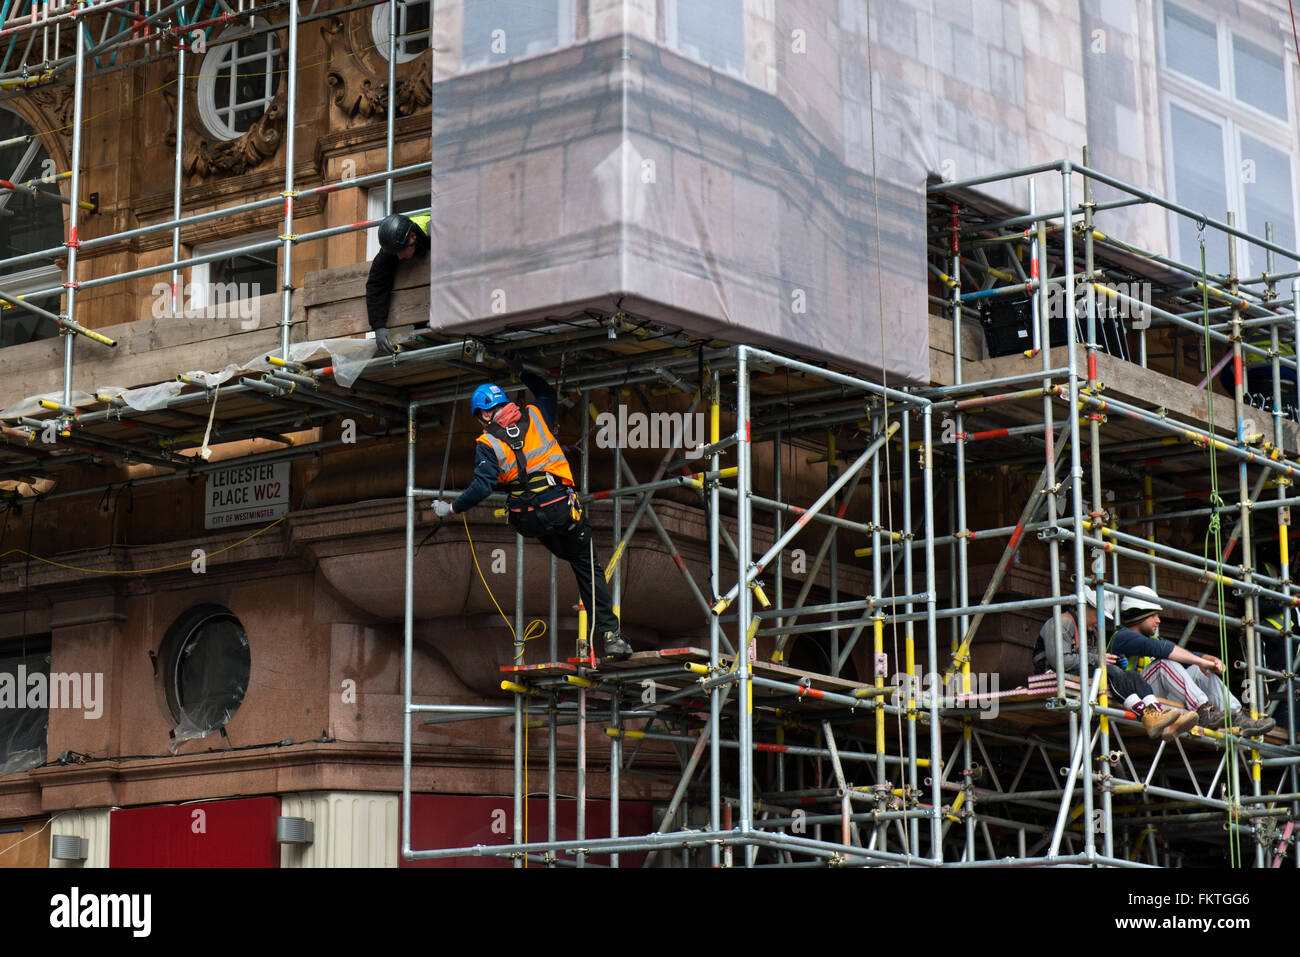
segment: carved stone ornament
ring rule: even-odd
[[[235,176],[247,173],[275,154],[281,142],[287,110],[283,91],[275,97],[261,117],[241,136],[235,139],[211,144],[205,139],[199,139],[197,146],[184,158],[184,172],[205,179],[215,175]]]
[[[358,117],[366,121],[386,117],[388,108],[387,63],[371,49],[360,55],[354,48],[349,32],[341,19],[335,16],[321,30],[327,49],[327,83],[332,91],[332,101],[350,121]],[[432,103],[432,79],[430,61],[426,55],[405,64],[397,64],[398,73],[395,111],[398,116],[409,116]]]
[[[27,91],[21,95],[39,112],[39,118],[30,123],[34,129],[41,132],[48,131],[70,152],[74,105],[72,85],[65,84],[60,86],[40,87]]]

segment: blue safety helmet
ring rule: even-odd
[[[472,396],[472,411],[476,413],[480,411],[487,411],[509,401],[503,390],[495,384],[484,384],[476,388]]]

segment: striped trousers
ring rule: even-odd
[[[1196,666],[1180,664],[1169,659],[1159,659],[1147,666],[1141,675],[1152,687],[1158,696],[1185,703],[1190,710],[1195,710],[1208,702],[1219,708],[1223,708],[1224,684],[1220,676],[1207,674]],[[1228,691],[1230,715],[1241,710],[1241,702]]]

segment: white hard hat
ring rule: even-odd
[[[1150,586],[1141,585],[1131,589],[1135,594],[1125,596],[1122,603],[1120,623],[1127,627],[1133,627],[1161,610],[1157,593]]]
[[[1115,616],[1115,603],[1116,597],[1114,593],[1106,591],[1104,599],[1104,617],[1112,620]],[[1095,589],[1088,587],[1085,591],[1085,598],[1088,605],[1095,609],[1096,605]]]
[[[1158,594],[1151,587],[1144,585],[1139,585],[1130,590],[1136,594],[1125,596],[1121,606],[1121,612],[1126,613],[1132,610],[1142,610],[1161,611]],[[1137,597],[1139,593],[1142,597]]]

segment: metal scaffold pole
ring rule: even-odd
[[[749,349],[743,345],[736,349],[737,371],[737,492],[737,523],[738,573],[736,617],[739,765],[739,833],[746,836],[753,828],[753,776],[752,727],[753,689],[751,680],[749,627],[751,620],[751,594],[748,573],[752,551],[752,513],[749,497],[752,492]],[[753,847],[745,846],[745,866],[754,866]]]
[[[69,184],[71,202],[68,206],[68,229],[66,245],[67,263],[65,277],[65,314],[70,322],[76,323],[77,275],[79,208],[83,136],[85,49],[85,28],[78,22],[75,26],[75,68],[73,98],[71,166]],[[63,393],[62,402],[65,410],[72,408],[72,385],[74,342],[76,337],[70,328],[60,328],[64,341]],[[77,0],[78,9],[84,8],[84,0]]]

